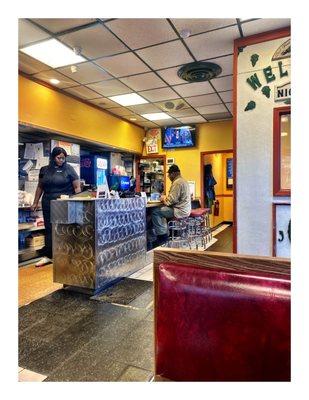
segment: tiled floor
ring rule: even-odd
[[[52,284],[52,265],[39,268],[31,267],[19,268],[19,304],[32,303],[19,308],[19,366],[18,377],[19,381],[140,381],[152,381],[154,368],[153,341],[153,287],[147,289],[127,305],[114,304],[91,300],[89,296],[60,289],[62,285]],[[222,226],[214,234],[215,238],[210,244],[210,250],[219,251],[231,251],[232,235],[232,227]],[[133,274],[128,278],[149,281],[153,281],[152,251],[147,256],[148,263],[144,268]]]
[[[51,263],[49,265],[38,267],[31,265],[19,268],[18,272],[19,276],[19,306],[25,305],[34,300],[42,297],[62,287],[64,285],[53,282],[53,267]]]
[[[62,289],[19,309],[19,366],[31,371],[47,377],[44,381],[110,381],[139,380],[148,381],[153,376],[153,316],[152,299],[153,295],[151,287],[127,306],[105,303],[89,299],[87,295],[70,292]]]

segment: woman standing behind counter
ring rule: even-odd
[[[45,230],[45,245],[41,252],[41,253],[49,258],[52,258],[52,228],[50,220],[50,201],[58,198],[62,195],[70,195],[81,192],[80,181],[78,175],[71,165],[67,164],[66,160],[67,154],[64,148],[56,147],[52,151],[50,164],[41,168],[39,174],[39,180],[35,195],[35,198],[32,207],[33,212],[37,209],[41,195],[43,194],[42,201],[42,205]],[[36,266],[44,265],[50,261],[45,257],[37,263]]]

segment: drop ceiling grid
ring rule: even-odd
[[[198,97],[207,96],[206,93],[198,95],[187,96],[183,96],[177,92],[177,86],[192,85],[181,80],[177,77],[173,78],[173,75],[179,67],[183,65],[175,60],[175,64],[169,67],[153,68],[143,59],[143,55],[147,53],[152,53],[156,47],[164,45],[163,48],[176,47],[188,53],[188,59],[192,59],[192,49],[190,47],[190,39],[195,41],[210,32],[213,36],[217,30],[219,36],[231,29],[238,29],[238,37],[242,36],[240,30],[241,26],[254,24],[254,29],[258,29],[259,23],[259,19],[242,20],[225,20],[219,19],[213,29],[202,29],[204,21],[206,26],[208,21],[215,24],[215,20],[199,20],[159,19],[138,20],[141,28],[140,33],[138,38],[132,38],[132,29],[127,31],[123,28],[120,37],[118,35],[124,20],[118,19],[97,19],[92,22],[85,24],[78,25],[64,31],[52,32],[47,29],[34,20],[27,19],[28,24],[32,23],[34,28],[41,28],[43,36],[58,38],[70,35],[83,38],[82,31],[88,30],[99,31],[99,27],[110,33],[119,45],[118,50],[114,53],[107,56],[92,57],[99,53],[91,52],[87,54],[91,57],[85,57],[86,61],[80,65],[86,64],[94,66],[97,70],[101,72],[108,78],[89,83],[87,78],[79,79],[74,79],[74,74],[63,73],[67,67],[62,67],[54,70],[63,76],[65,81],[69,83],[70,87],[66,86],[67,89],[84,90],[82,88],[94,90],[95,96],[93,103],[101,101],[108,100],[105,95],[95,89],[98,83],[110,85],[113,81],[125,86],[129,90],[126,92],[136,92],[143,96],[143,91],[146,93],[158,89],[158,83],[152,87],[139,91],[130,86],[129,81],[135,77],[142,76],[147,71],[157,77],[162,83],[162,87],[175,93],[174,99],[182,100],[186,102],[187,98],[194,103],[195,99],[198,103]],[[113,73],[112,68],[108,68],[104,69],[104,64],[108,64],[113,57],[126,60],[127,56],[136,60],[137,71],[140,67],[140,72],[134,73],[134,68],[129,71],[129,74],[125,74],[126,70],[120,67],[120,71]],[[218,79],[225,76],[230,76],[232,59],[232,53],[226,54],[217,53],[214,57],[208,58],[207,61],[213,60],[220,64],[220,58],[222,61],[223,74]],[[216,104],[222,104],[231,117],[230,107],[225,104],[230,98],[219,94],[227,92],[229,88],[221,87],[217,90],[211,81],[210,85],[212,92],[207,95],[213,94],[217,96]],[[200,24],[187,40],[181,39],[179,32],[183,27],[187,20],[188,23],[197,22]],[[37,62],[40,70],[31,74],[33,75],[40,75],[44,71],[48,77],[53,70],[47,66],[48,70],[42,70],[44,64]],[[144,37],[140,37],[145,29],[150,28],[150,24],[153,32],[157,35],[153,39],[149,33]],[[163,111],[158,105],[158,99],[154,97],[153,101],[148,102],[150,105],[159,111]],[[188,101],[191,109],[205,121],[207,116],[200,114],[192,104]],[[113,108],[122,108],[116,103],[114,105],[110,103],[108,109],[111,113]],[[162,31],[155,32],[156,28],[156,24],[164,27]],[[200,104],[195,107],[200,107],[213,104]],[[129,113],[132,115],[132,108],[127,107]],[[35,69],[35,62],[33,66],[27,71]],[[183,118],[179,118],[177,122],[181,123]],[[132,46],[133,39],[137,42]],[[102,66],[97,63],[101,60]],[[98,79],[100,79],[100,73],[98,72]],[[173,110],[169,113],[172,117]],[[158,122],[159,127],[163,122]],[[157,124],[149,121],[149,124]],[[113,26],[117,28],[113,30]],[[70,85],[76,84],[74,87]],[[262,25],[265,26],[265,21]],[[233,37],[231,41],[233,44]],[[171,76],[168,75],[172,72]]]

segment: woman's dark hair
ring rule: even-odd
[[[66,157],[67,157],[67,153],[65,149],[61,147],[54,147],[51,153],[51,158],[53,161],[55,157],[62,153]]]

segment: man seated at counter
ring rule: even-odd
[[[184,218],[189,216],[191,211],[191,197],[188,182],[182,178],[179,167],[174,164],[168,169],[168,176],[172,183],[168,196],[162,195],[160,199],[164,204],[164,206],[156,208],[152,213],[152,222],[157,238],[154,246],[159,246],[166,242],[168,238],[168,233],[167,220]]]

